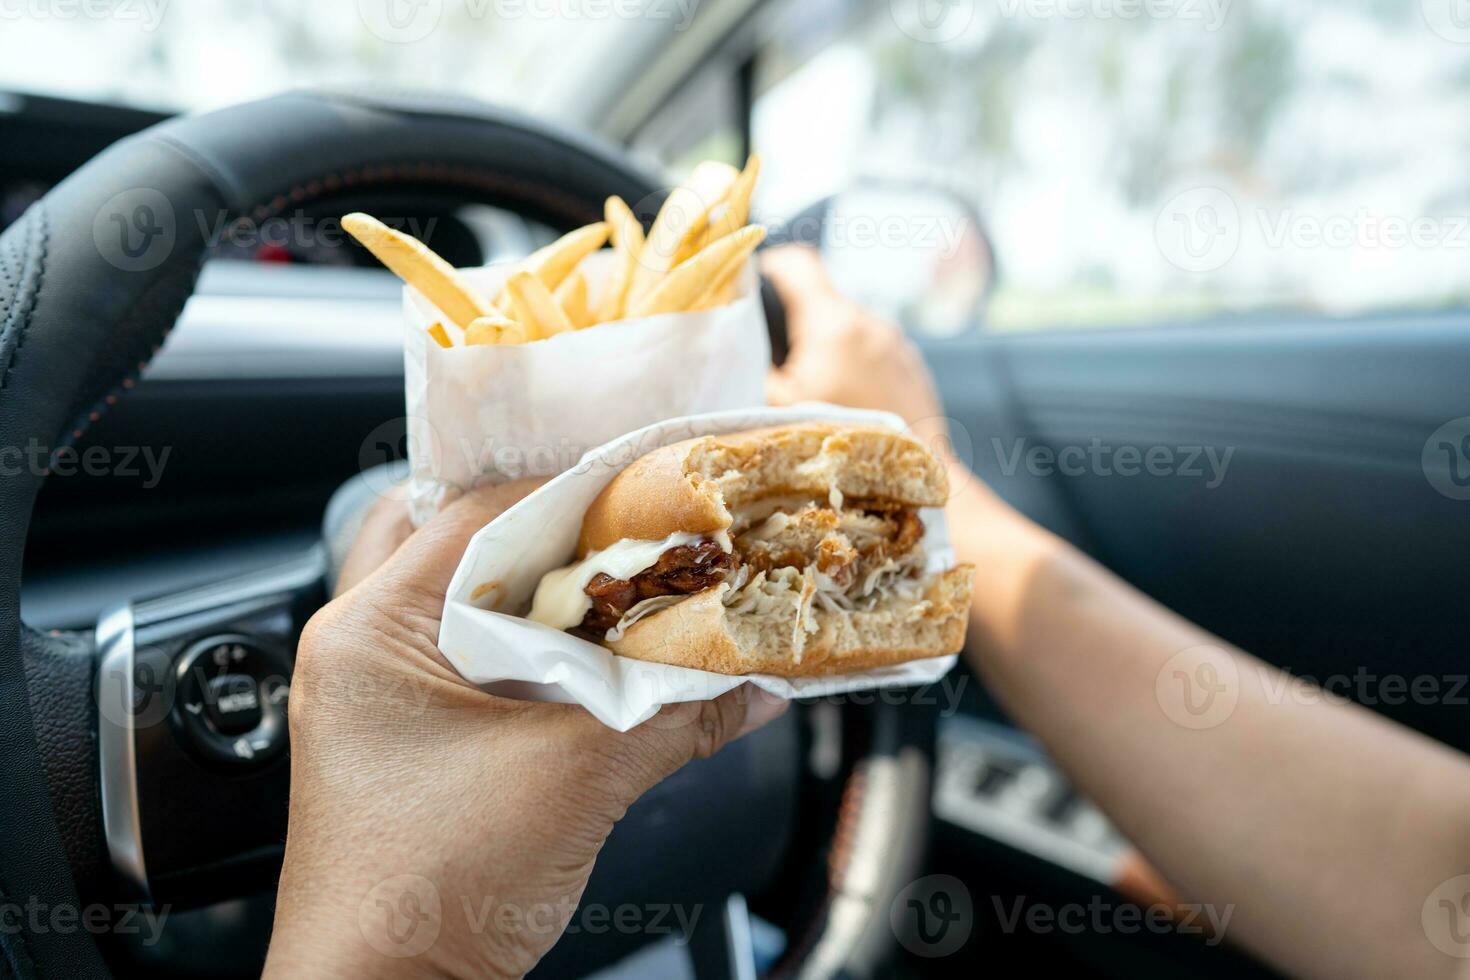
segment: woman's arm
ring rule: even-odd
[[[1470,760],[1360,707],[1305,686],[1165,609],[1013,510],[957,462],[951,462],[950,531],[960,558],[976,565],[969,658],[1017,721],[1041,738],[1053,758],[1175,886],[1193,901],[1232,907],[1228,937],[1292,974],[1323,977],[1446,976],[1469,971],[1470,938],[1470,879],[1449,881],[1470,871]],[[897,411],[928,441],[942,440],[945,420],[922,362],[900,333],[836,294],[810,249],[783,249],[769,254],[766,269],[786,300],[794,351],[769,388],[775,400],[818,399]]]
[[[969,656],[990,688],[1020,723],[1038,735],[1056,761],[1177,889],[1192,900],[1233,907],[1228,936],[1293,975],[1330,977],[1451,976],[1463,973],[1468,962],[1443,953],[1444,946],[1470,956],[1470,934],[1452,932],[1450,922],[1470,931],[1462,903],[1470,884],[1432,896],[1438,885],[1470,870],[1470,762],[1456,752],[1355,705],[1307,687],[1160,606],[1009,508],[971,476],[959,485],[948,515],[957,552],[977,566]]]

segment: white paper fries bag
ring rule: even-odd
[[[572,561],[585,509],[616,474],[648,451],[689,438],[802,421],[848,421],[902,428],[902,421],[895,415],[811,404],[785,409],[762,408],[713,413],[659,422],[593,449],[574,467],[546,484],[478,532],[468,545],[447,593],[438,647],[462,676],[492,693],[517,699],[579,703],[610,727],[624,732],[651,717],[662,705],[713,698],[747,681],[782,697],[813,697],[878,688],[916,685],[937,681],[953,667],[956,656],[937,657],[862,673],[791,679],[762,675],[731,676],[617,657],[602,646],[510,614],[525,612],[542,574]],[[954,566],[941,509],[922,511],[930,572]]]
[[[416,290],[405,285],[405,368],[411,510],[415,524],[423,523],[444,504],[476,484],[505,482],[527,476],[551,476],[573,466],[587,450],[648,424],[668,418],[763,404],[770,345],[754,269],[748,266],[740,280],[736,301],[709,311],[669,314],[602,324],[525,345],[463,345],[463,333]],[[615,257],[608,251],[589,256],[579,267],[587,278],[593,305]],[[515,266],[502,265],[463,271],[464,277],[492,296]],[[443,324],[456,346],[442,349],[425,331],[437,321]]]

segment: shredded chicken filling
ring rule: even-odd
[[[734,613],[783,616],[794,605],[793,646],[798,658],[807,636],[817,631],[816,608],[829,612],[870,610],[893,595],[918,600],[925,559],[920,543],[924,526],[913,509],[878,501],[842,498],[835,492],[828,501],[770,498],[743,511],[731,529],[734,547],[728,552],[712,539],[668,549],[655,565],[626,581],[599,574],[584,588],[593,605],[577,630],[591,638],[617,640],[637,621],[723,583],[728,586],[722,600]]]

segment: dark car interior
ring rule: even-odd
[[[344,483],[405,458],[400,285],[358,246],[324,245],[341,213],[364,209],[413,217],[432,247],[461,267],[518,254],[592,217],[609,192],[655,208],[666,182],[655,165],[707,140],[710,119],[733,120],[733,158],[753,146],[752,106],[784,67],[771,53],[768,3],[712,3],[693,63],[686,35],[651,65],[676,81],[632,123],[627,109],[598,134],[455,96],[304,92],[189,115],[16,90],[0,110],[0,352],[14,359],[4,443],[24,448],[34,435],[47,475],[9,481],[7,523],[18,593],[5,618],[18,665],[4,680],[33,717],[34,740],[6,728],[5,791],[38,803],[6,826],[12,892],[167,911],[157,928],[42,937],[25,972],[0,958],[0,975],[251,976],[263,965],[286,826],[289,748],[284,717],[295,639],[326,598],[335,565],[330,504]],[[1470,747],[1462,717],[1463,558],[1470,550],[1466,503],[1439,488],[1461,474],[1452,451],[1445,475],[1431,435],[1466,411],[1470,316],[1462,305],[1340,313],[1285,305],[1152,321],[1012,331],[995,328],[987,303],[1016,256],[987,232],[989,202],[957,199],[952,206],[975,219],[975,290],[959,323],[940,331],[909,328],[939,384],[956,449],[1008,501],[1162,603],[1245,649],[1462,751]],[[1058,969],[1074,976],[1274,976],[1243,952],[1196,930],[1130,931],[1111,918],[1040,932],[1014,926],[1028,906],[1148,905],[1172,899],[1144,861],[963,667],[902,705],[879,698],[823,698],[669,781],[635,806],[599,860],[587,900],[696,903],[706,911],[692,935],[569,934],[542,963],[536,976],[949,976]],[[120,195],[125,233],[142,187],[263,228],[278,217],[314,232],[276,241],[179,217],[174,257],[126,281],[97,257],[92,215]],[[962,882],[974,928],[943,956],[890,923],[889,910],[912,881],[948,875]],[[262,712],[249,733],[224,732],[185,711],[184,680],[195,663],[261,680]],[[764,217],[790,227],[785,238],[819,246],[842,204],[837,194],[800,200]],[[1116,468],[1071,474],[1024,463],[1032,447],[1106,446]],[[1130,479],[1119,454],[1166,447],[1178,479]],[[1392,696],[1385,677],[1439,677],[1446,693],[1432,702]],[[766,290],[774,348],[783,348],[779,302]],[[916,181],[893,193],[950,193]]]

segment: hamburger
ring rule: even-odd
[[[582,522],[575,563],[545,574],[537,586],[529,619],[600,642],[619,656],[728,674],[759,673],[795,677],[858,671],[957,652],[964,645],[973,566],[927,572],[920,508],[944,506],[948,495],[947,473],[920,442],[890,429],[867,425],[804,423],[687,440],[646,454],[614,478],[592,503]]]

